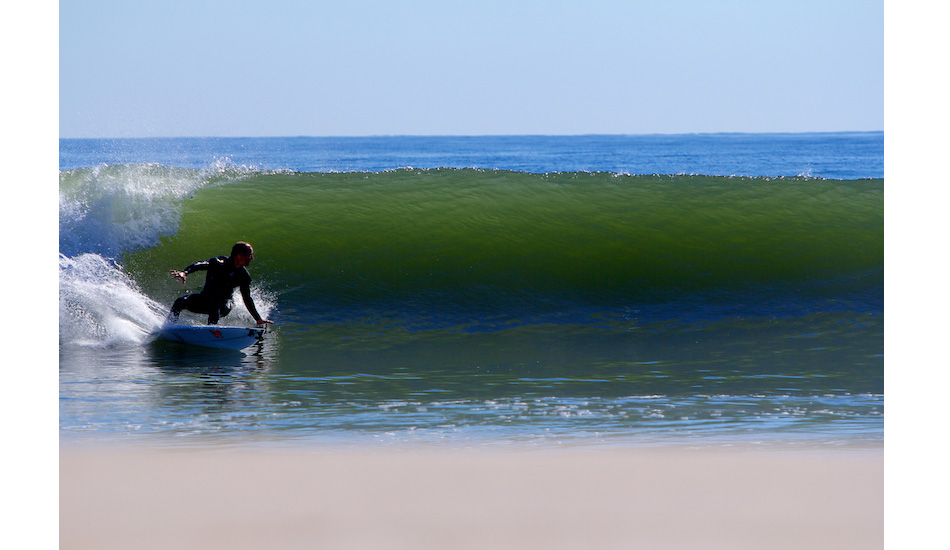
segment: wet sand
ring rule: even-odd
[[[814,548],[857,549],[882,548],[884,543],[884,450],[815,451],[603,449],[540,451],[390,450],[386,451],[113,449],[65,448],[60,451],[60,540],[62,549],[363,548],[371,549],[570,548],[624,549],[637,548]]]

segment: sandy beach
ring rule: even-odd
[[[884,546],[884,450],[725,450],[593,449],[485,451],[414,449],[389,450],[133,449],[65,447],[60,450],[60,547],[64,549],[148,549],[373,548],[402,549],[537,548],[552,549],[709,548],[870,549]]]

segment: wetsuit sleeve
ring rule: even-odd
[[[189,274],[196,271],[209,270],[211,260],[206,261],[202,261],[196,262],[188,266],[182,270],[185,274]]]

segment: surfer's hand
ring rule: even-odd
[[[170,274],[176,279],[180,280],[183,285],[187,284],[186,283],[186,275],[184,272],[175,270],[170,270]]]

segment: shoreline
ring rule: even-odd
[[[884,449],[880,448],[731,448],[727,449],[552,447],[498,450],[420,447],[347,449],[206,447],[190,448],[62,445],[59,454],[60,492],[60,541],[62,549],[157,548],[387,548],[391,549],[542,548],[874,548],[884,546]]]

